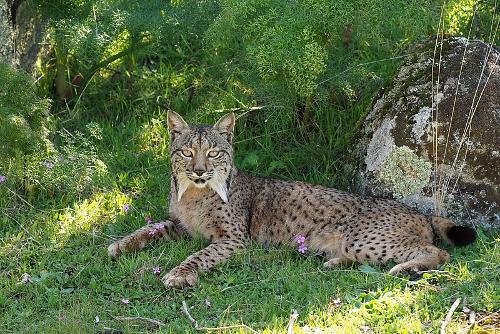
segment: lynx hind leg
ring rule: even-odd
[[[389,272],[390,274],[395,275],[405,272],[410,271],[416,272],[424,270],[428,270],[436,268],[438,265],[446,263],[449,259],[449,255],[447,252],[432,245],[427,245],[425,246],[419,246],[407,249],[403,260],[396,258],[395,260],[400,263],[393,267]]]
[[[323,263],[323,268],[332,268],[336,267],[353,262],[354,261],[342,250],[346,249],[347,242],[336,232],[323,235],[324,239],[321,243],[321,249],[326,252],[327,261]]]
[[[162,238],[175,239],[181,232],[177,225],[172,221],[168,220],[155,223],[157,224],[147,225],[142,227],[130,234],[112,243],[108,248],[108,255],[113,258],[118,256],[123,253],[139,250],[145,247],[147,243]]]
[[[327,260],[329,261],[324,262],[323,265],[324,268],[334,268],[341,265],[351,263],[352,261],[352,260],[348,258],[343,256],[338,256],[340,257],[334,257]]]

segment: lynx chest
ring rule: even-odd
[[[186,230],[193,236],[200,235],[208,239],[215,233],[210,215],[210,208],[213,204],[210,203],[210,195],[207,189],[201,189],[193,188],[187,190],[183,195],[180,201],[177,201],[176,195],[172,195],[169,207],[169,214],[171,218],[179,220]]]

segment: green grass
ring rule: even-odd
[[[256,244],[208,273],[200,275],[198,287],[187,291],[166,290],[150,268],[160,266],[163,274],[206,244],[204,240],[180,240],[155,244],[141,252],[124,256],[115,261],[107,257],[106,248],[113,238],[130,232],[144,224],[144,217],[150,215],[156,220],[165,217],[169,184],[169,165],[163,154],[167,146],[164,130],[158,123],[141,117],[133,117],[124,123],[101,122],[102,139],[94,142],[98,154],[108,167],[108,173],[92,192],[75,196],[52,197],[41,192],[29,206],[14,195],[18,190],[8,183],[1,185],[9,203],[3,211],[3,227],[0,238],[0,333],[102,333],[105,327],[121,330],[125,333],[141,333],[154,330],[143,323],[115,320],[116,316],[140,316],[159,320],[166,324],[156,332],[172,333],[193,332],[192,324],[180,311],[183,300],[190,306],[190,313],[204,328],[243,324],[264,332],[284,332],[292,309],[296,309],[300,315],[294,326],[299,334],[316,328],[343,333],[360,333],[367,328],[376,333],[436,333],[450,306],[456,298],[466,298],[468,308],[482,313],[500,309],[498,271],[500,267],[500,258],[497,245],[500,237],[496,232],[481,233],[478,241],[472,246],[460,249],[451,249],[452,261],[441,268],[442,272],[430,274],[417,281],[411,281],[406,277],[393,277],[386,274],[388,268],[373,268],[357,264],[330,271],[322,270],[322,257],[304,257],[294,250],[283,248],[263,249]],[[337,181],[329,176],[336,164],[330,162],[321,167],[307,168],[307,158],[295,156],[305,149],[308,157],[314,156],[315,145],[300,142],[301,133],[296,131],[279,137],[265,136],[237,144],[237,161],[251,172],[332,185]],[[466,326],[466,318],[459,308],[449,326],[449,334]],[[21,283],[24,272],[32,276],[28,284]],[[247,135],[240,123],[239,140]],[[269,170],[272,161],[279,161],[277,169]],[[126,213],[121,209],[126,202],[131,209]],[[121,304],[122,297],[131,300],[129,305]],[[281,151],[272,151],[280,142]],[[244,332],[242,328],[225,332]],[[100,321],[95,325],[96,315]]]
[[[54,126],[50,136],[58,153],[36,152],[32,161],[17,161],[16,168],[0,166],[0,174],[8,177],[0,186],[0,333],[112,333],[104,328],[114,328],[116,333],[188,333],[196,331],[181,310],[183,300],[190,306],[189,312],[204,328],[244,324],[259,332],[284,333],[293,308],[300,314],[293,327],[297,333],[438,333],[447,311],[457,298],[466,299],[467,307],[477,312],[476,333],[494,333],[495,315],[487,319],[489,312],[500,310],[500,279],[499,230],[480,231],[476,244],[462,249],[450,249],[452,261],[417,281],[387,275],[388,268],[356,264],[329,271],[322,270],[322,257],[302,256],[296,250],[284,248],[265,249],[255,244],[208,273],[200,274],[198,287],[188,291],[166,290],[151,269],[160,265],[162,275],[207,243],[202,240],[181,240],[155,244],[138,253],[126,255],[114,261],[107,257],[107,245],[144,224],[146,215],[158,219],[166,218],[170,176],[164,106],[168,105],[193,122],[211,123],[222,115],[214,110],[241,107],[235,135],[236,166],[252,174],[301,181],[346,189],[352,176],[347,155],[356,126],[381,87],[389,83],[397,69],[408,44],[435,35],[441,2],[405,1],[366,1],[360,8],[347,6],[316,22],[302,17],[300,11],[289,11],[282,1],[270,2],[262,8],[262,19],[270,14],[290,33],[289,27],[316,27],[318,41],[330,54],[314,95],[302,101],[291,88],[290,76],[281,70],[282,61],[276,55],[289,59],[289,43],[295,43],[296,36],[288,34],[282,40],[257,32],[256,19],[239,15],[238,7],[251,16],[254,1],[225,1],[226,15],[219,15],[220,2],[208,1],[198,7],[182,1],[129,2],[107,0],[94,6],[92,1],[66,1],[57,13],[39,0],[34,3],[50,10],[57,34],[48,39],[52,46],[65,46],[70,57],[64,69],[67,83],[78,73],[86,73],[116,48],[116,52],[128,48],[120,32],[154,28],[149,33],[161,47],[134,52],[98,70],[86,86],[64,104],[53,91],[57,70],[53,64],[58,55],[52,53],[39,63],[37,87],[41,94],[53,99],[51,111]],[[455,22],[453,33],[467,31],[472,1],[449,1],[446,20]],[[261,54],[271,61],[276,75],[269,81],[259,75],[253,55]],[[480,37],[488,36],[493,2],[480,2]],[[460,305],[448,326],[448,333],[457,333],[468,325]],[[156,330],[143,323],[117,320],[118,316],[141,316],[161,321],[166,325]],[[175,20],[150,21],[143,27],[139,23],[165,7]],[[354,29],[348,47],[339,40],[347,23],[353,23]],[[315,18],[329,2],[313,1],[319,8],[300,2]],[[298,113],[307,106],[313,114],[309,124],[300,123]],[[127,26],[119,15],[107,15],[116,6],[133,18]],[[283,6],[286,17],[265,9],[273,4]],[[64,12],[75,3],[88,12]],[[58,13],[78,18],[58,22]],[[259,111],[249,113],[245,106],[263,106]],[[55,166],[48,171],[44,164],[49,158]],[[242,27],[256,29],[255,34],[242,31]],[[94,20],[96,14],[112,21]],[[129,212],[123,212],[123,204],[130,204]],[[31,275],[26,283],[21,282],[24,274]],[[276,54],[275,45],[285,47]],[[245,332],[240,328],[224,332]]]

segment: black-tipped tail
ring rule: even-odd
[[[469,227],[463,226],[459,226],[455,225],[448,229],[446,233],[449,240],[456,246],[463,246],[468,245],[474,242],[477,236],[475,230]]]
[[[431,224],[436,234],[442,239],[446,242],[452,245],[459,246],[464,246],[473,243],[476,238],[476,234],[475,230],[469,227],[463,226],[458,226],[453,223],[450,219],[434,216],[431,220]]]

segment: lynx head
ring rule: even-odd
[[[233,156],[232,139],[235,122],[235,115],[231,113],[224,115],[214,126],[204,125],[188,125],[181,116],[170,110],[167,115],[170,140],[170,153],[172,168],[172,174],[177,194],[177,200],[180,201],[185,191],[191,187],[203,188],[208,187],[216,192],[224,202],[228,202],[228,192],[233,166]]]

